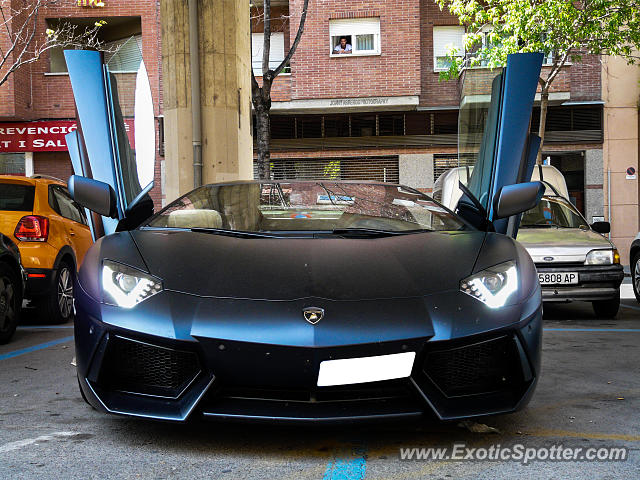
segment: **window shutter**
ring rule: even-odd
[[[110,71],[131,72],[137,72],[142,60],[141,48],[142,44],[142,38],[140,34],[133,36],[106,43],[105,46],[110,51],[105,53],[105,59]]]
[[[377,16],[372,18],[344,19],[330,20],[330,37],[346,35],[371,34],[379,35],[380,31],[380,20]]]
[[[274,69],[285,59],[284,44],[284,32],[272,32],[270,41],[269,64],[269,69]],[[252,66],[254,73],[259,75],[262,74],[262,60],[264,36],[264,33],[252,33]]]
[[[464,53],[463,37],[464,37],[464,26],[441,26],[433,28],[434,56],[435,58],[440,57],[445,57],[452,46],[458,50],[458,56],[462,56]]]

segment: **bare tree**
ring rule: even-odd
[[[102,43],[98,37],[99,30],[106,22],[100,21],[88,26],[75,25],[68,22],[61,22],[51,28],[47,29],[44,35],[38,32],[39,20],[46,9],[60,5],[59,0],[25,0],[20,4],[14,0],[0,0],[0,85],[4,84],[13,72],[24,65],[36,62],[44,52],[53,48],[63,47],[74,48],[99,48]]]
[[[308,7],[309,0],[304,0],[297,32],[295,38],[283,60],[275,69],[270,69],[269,61],[271,42],[272,25],[271,8],[271,0],[264,0],[262,12],[259,16],[264,25],[264,36],[262,62],[262,85],[259,84],[252,69],[252,101],[255,114],[256,122],[258,161],[258,175],[260,179],[270,178],[270,150],[271,130],[270,125],[271,89],[275,78],[289,65],[290,61],[296,50],[303,33]]]

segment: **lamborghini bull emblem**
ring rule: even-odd
[[[308,307],[303,309],[303,315],[306,321],[313,325],[317,324],[324,316],[324,309],[316,307]]]

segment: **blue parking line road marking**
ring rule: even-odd
[[[63,343],[65,343],[73,340],[74,336],[69,336],[62,338],[58,339],[44,343],[22,349],[10,352],[4,354],[0,354],[0,361],[15,357],[35,351],[43,349]]]
[[[354,443],[351,447],[351,451],[342,458],[335,458],[328,464],[322,480],[361,480],[365,478],[366,470],[367,448],[360,443]]]
[[[631,329],[601,328],[543,328],[543,331],[553,331],[564,332],[562,331],[571,332],[619,332],[640,333],[640,329]]]
[[[640,311],[640,307],[631,305],[629,305],[621,303],[620,306],[623,307],[632,309]]]

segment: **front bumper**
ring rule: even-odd
[[[486,328],[471,334],[456,335],[450,321],[447,336],[437,319],[432,319],[434,334],[352,344],[336,341],[335,345],[287,345],[234,339],[232,332],[225,336],[220,328],[215,335],[198,335],[197,320],[191,322],[190,335],[180,338],[187,319],[173,331],[163,330],[159,320],[156,334],[150,334],[142,324],[136,331],[98,319],[102,315],[109,318],[109,307],[95,303],[77,288],[75,329],[78,372],[81,387],[91,405],[105,412],[165,420],[182,421],[189,418],[302,423],[348,422],[433,416],[445,420],[516,411],[528,403],[539,375],[541,338],[541,305],[539,292],[523,304],[513,307],[514,321],[499,328]],[[411,377],[403,379],[335,387],[316,387],[320,362],[329,359],[374,356],[416,350],[416,359]],[[181,309],[182,317],[193,311],[186,297]],[[146,302],[149,313],[157,311],[151,299]],[[478,316],[468,319],[477,325]],[[351,337],[355,342],[356,332]]]
[[[619,289],[624,277],[623,265],[618,264],[602,266],[588,265],[574,265],[552,266],[545,264],[536,264],[536,268],[539,273],[578,272],[578,285],[542,285],[542,292],[543,301],[560,302],[609,300],[619,296]]]

